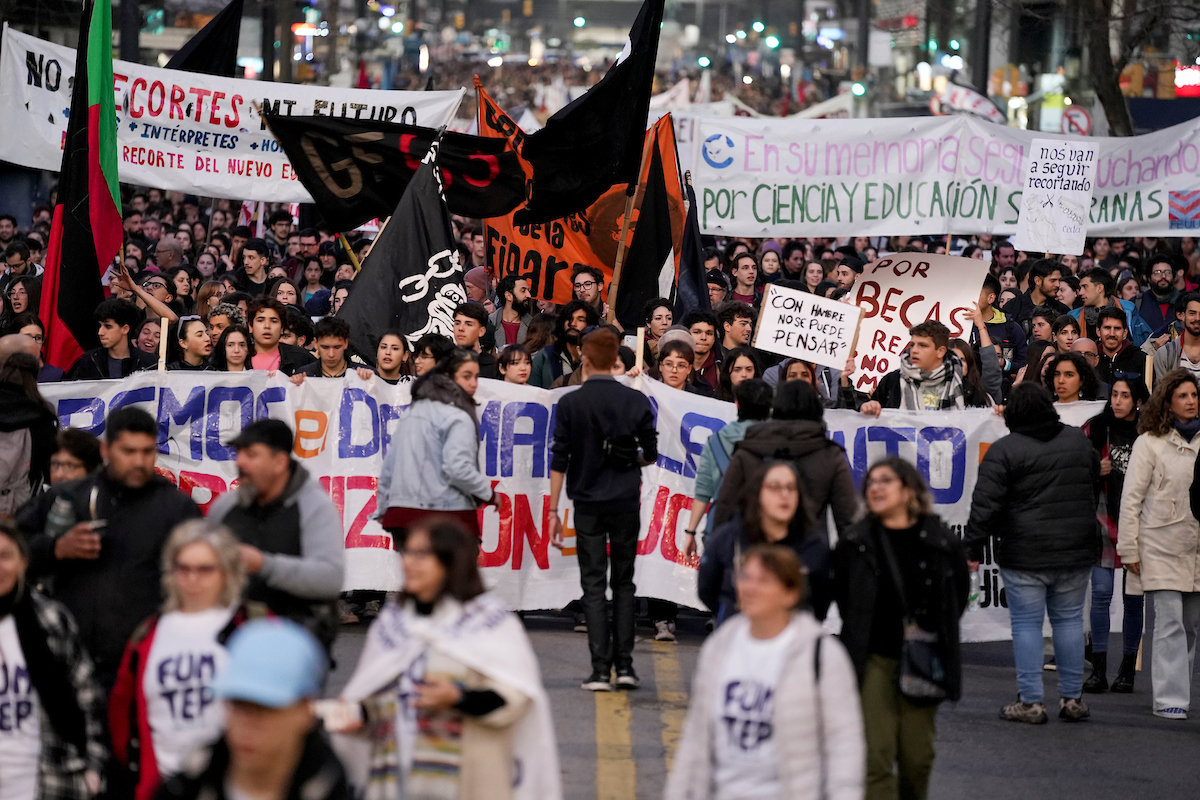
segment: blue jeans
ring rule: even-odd
[[[1000,573],[1006,592],[1012,626],[1014,655],[1020,698],[1024,703],[1041,703],[1044,699],[1043,679],[1043,620],[1048,613],[1051,625],[1058,678],[1059,697],[1064,698],[1080,698],[1082,693],[1084,652],[1083,610],[1091,568],[1022,571],[1001,568]]]
[[[1109,611],[1115,585],[1115,572],[1113,568],[1093,567],[1091,574],[1091,609],[1090,613],[1092,637],[1092,650],[1096,653],[1107,653],[1111,624]],[[1143,631],[1143,596],[1123,593],[1123,655],[1136,655]]]

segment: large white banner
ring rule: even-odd
[[[389,121],[438,127],[454,116],[464,91],[371,91],[225,78],[115,61],[114,69],[118,132],[118,169],[120,181],[205,196],[291,203],[312,201],[256,107],[292,116],[320,115]],[[5,25],[0,60],[0,118],[5,122],[0,141],[0,159],[31,168],[60,170],[77,51],[18,32]]]
[[[388,536],[373,519],[377,483],[387,449],[405,444],[391,439],[394,422],[410,400],[409,387],[357,379],[309,379],[300,387],[254,370],[246,373],[141,372],[125,380],[42,384],[43,394],[56,406],[61,423],[102,434],[105,414],[124,405],[139,405],[157,417],[160,429],[159,470],[204,508],[236,482],[235,452],[225,444],[253,419],[269,416],[285,420],[297,430],[294,455],[328,490],[344,521],[346,554],[345,589],[397,590],[401,581],[399,561]],[[556,399],[572,389],[548,390],[481,379],[479,389],[480,467],[492,479],[501,502],[483,511],[481,561],[486,581],[515,609],[561,608],[581,595],[569,502],[564,499],[565,550],[551,548],[545,531]],[[733,405],[680,392],[645,378],[640,385],[656,409],[660,456],[657,465],[643,469],[642,520],[636,575],[638,594],[699,608],[694,571],[680,556],[694,485],[696,462],[709,436],[736,416]],[[914,462],[930,483],[939,515],[960,534],[967,521],[979,461],[987,445],[1007,433],[1001,419],[988,410],[920,413],[885,412],[879,420],[848,411],[826,412],[831,438],[843,445],[857,480],[876,459],[895,454]],[[1010,638],[1005,596],[990,552],[984,557],[982,610],[964,616],[963,633],[968,642]],[[1100,403],[1078,403],[1060,408],[1064,421],[1078,425],[1100,410]]]
[[[692,118],[690,167],[698,195],[700,222],[704,233],[731,236],[861,236],[1015,232],[1025,179],[1024,163],[1033,139],[1049,135],[1007,127],[966,115],[952,117],[826,120],[719,118]],[[1200,229],[1200,119],[1141,136],[1097,138],[1095,185],[1086,215],[1087,235],[1176,236]]]

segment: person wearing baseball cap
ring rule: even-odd
[[[312,702],[319,698],[328,660],[318,640],[300,625],[283,618],[253,620],[239,627],[227,642],[228,660],[212,686],[216,696],[225,703],[225,733],[210,747],[198,751],[185,758],[182,772],[166,780],[158,792],[158,800],[195,800],[202,797],[248,798],[267,797],[310,800],[349,800],[352,796],[345,770],[316,721]]]
[[[727,276],[719,269],[712,269],[707,272],[706,281],[710,298],[710,305],[714,309],[724,302],[728,295],[730,290],[730,286]]]
[[[291,454],[295,443],[292,429],[282,420],[260,419],[248,425],[228,445],[236,450],[239,487],[218,497],[210,507],[208,518],[226,525],[240,541],[244,565],[249,576],[246,599],[263,603],[275,614],[299,622],[317,635],[328,649],[336,635],[339,619],[336,605],[343,583],[344,534],[341,515],[321,485]]]

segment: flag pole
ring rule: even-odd
[[[361,270],[361,265],[353,251],[344,233],[338,232],[338,238],[351,262],[354,267],[356,273]]]
[[[632,224],[632,217],[638,195],[644,195],[644,186],[642,176],[650,159],[651,148],[657,145],[657,133],[653,136],[647,136],[643,148],[637,180],[627,186],[627,198],[620,233],[609,292],[607,321],[612,324],[615,319],[618,288],[619,281],[627,251],[627,238],[636,229]]]

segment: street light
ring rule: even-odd
[[[866,87],[864,83],[860,82],[853,82],[851,90],[853,95],[857,97],[861,97],[865,95],[866,91]]]
[[[952,39],[949,43],[951,50],[958,50],[960,47],[960,42],[956,39]]]
[[[746,39],[747,35],[746,31],[742,30],[738,30],[735,34],[737,39]]]
[[[752,25],[752,29],[757,33],[761,33],[765,30],[765,26],[763,22],[759,21],[755,21]]]
[[[737,35],[730,33],[725,38],[728,44],[735,44],[737,41]]]
[[[708,68],[711,64],[711,60],[706,56],[700,56],[697,61],[698,65],[702,68]]]
[[[575,27],[580,28],[584,27],[586,24],[586,19],[582,16],[578,16],[574,18],[573,23]]]
[[[765,43],[768,48],[773,49],[777,48],[780,44],[780,40],[774,35],[770,35],[765,38]]]

